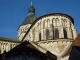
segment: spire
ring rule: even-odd
[[[28,15],[22,23],[21,25],[23,25],[32,24],[36,19],[35,13],[35,9],[33,5],[32,6],[32,1],[28,9]]]
[[[28,14],[35,14],[35,9],[31,1],[30,7],[28,9]]]

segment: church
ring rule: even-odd
[[[68,60],[70,55],[71,50],[74,44],[76,46],[77,43],[74,41],[78,41],[75,39],[78,35],[77,32],[74,26],[74,19],[70,16],[66,14],[62,13],[53,13],[44,15],[37,18],[36,17],[35,13],[35,9],[32,3],[31,3],[29,8],[28,9],[28,14],[27,16],[22,23],[18,28],[18,38],[16,40],[9,38],[0,37],[0,60]],[[77,46],[80,46],[80,44],[78,43],[79,45]]]

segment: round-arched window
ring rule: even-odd
[[[65,38],[67,38],[67,33],[66,29],[63,29],[64,37]]]
[[[41,41],[41,33],[39,33],[39,41]]]
[[[59,38],[59,33],[58,29],[55,29],[55,33],[54,38]]]
[[[49,39],[49,30],[46,30],[46,39]]]

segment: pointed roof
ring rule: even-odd
[[[33,14],[31,14],[27,16],[24,20],[21,25],[31,24],[36,20],[36,16]]]
[[[35,9],[31,1],[30,7],[28,9],[28,13],[34,13],[35,15]]]
[[[21,25],[32,24],[36,19],[35,13],[35,9],[33,5],[32,6],[32,2],[31,1],[30,7],[28,9],[28,15],[24,20]]]

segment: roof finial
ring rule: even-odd
[[[31,4],[32,6],[32,2],[31,0]]]
[[[34,13],[35,15],[35,9],[33,5],[32,6],[32,2],[31,1],[30,7],[28,9],[28,13]]]

